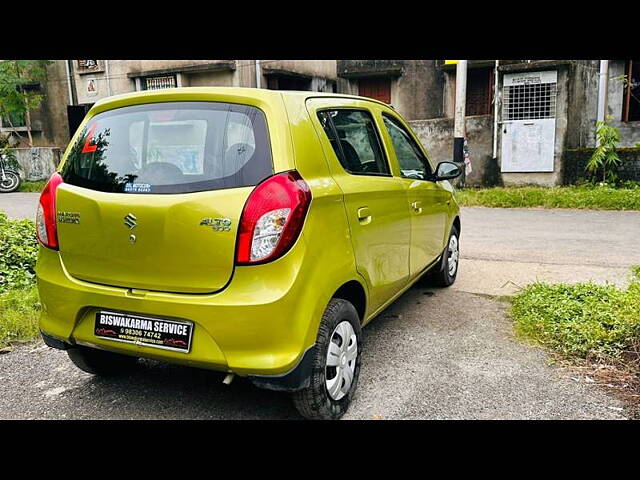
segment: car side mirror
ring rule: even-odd
[[[455,178],[461,175],[462,171],[455,163],[451,162],[440,162],[437,166],[434,178],[436,182],[437,181],[446,180],[450,180]]]

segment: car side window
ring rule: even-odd
[[[390,175],[389,166],[383,153],[380,140],[372,117],[368,112],[361,110],[339,109],[319,112],[318,116],[338,159],[345,170],[349,173],[359,175]]]
[[[425,158],[420,149],[411,136],[401,124],[391,117],[383,115],[384,123],[390,136],[399,165],[402,177],[424,180],[431,178],[432,172],[428,160]]]

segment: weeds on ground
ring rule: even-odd
[[[593,283],[557,284],[535,283],[524,288],[513,298],[511,312],[517,336],[545,347],[562,359],[585,371],[600,382],[618,390],[627,400],[632,400],[635,412],[640,412],[640,304],[640,266],[633,266],[632,271],[632,280],[625,290],[612,285],[597,285]]]

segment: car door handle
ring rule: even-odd
[[[361,224],[366,224],[370,223],[371,219],[371,216],[369,208],[365,206],[366,207],[362,207],[358,208],[357,213],[358,219]]]
[[[412,209],[417,213],[422,213],[422,206],[421,208],[422,203],[418,201],[416,201],[411,204]]]

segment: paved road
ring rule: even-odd
[[[551,282],[575,282],[592,280],[599,283],[609,282],[621,286],[627,285],[630,275],[629,265],[640,264],[640,249],[634,247],[640,237],[640,212],[618,211],[476,208],[462,208],[461,254],[463,259],[460,276],[454,287],[463,291],[496,295],[510,295],[521,286],[537,280]]]
[[[545,353],[514,340],[510,322],[505,315],[507,304],[491,295],[509,295],[519,286],[536,279],[578,281],[589,279],[624,283],[629,265],[640,262],[640,252],[632,248],[633,240],[640,237],[640,212],[612,212],[467,208],[463,210],[462,259],[459,280],[450,290],[415,286],[365,329],[366,342],[358,394],[346,418],[487,419],[624,418],[621,403],[576,375],[549,365]],[[30,343],[0,357],[0,418],[299,418],[287,395],[257,389],[239,377],[229,386],[222,385],[220,373],[144,361],[136,372],[122,379],[97,379],[76,369],[62,352],[52,350],[40,343]],[[0,195],[0,210],[6,208]]]
[[[27,218],[35,220],[38,201],[40,194],[38,193],[23,193],[8,193],[0,194],[0,210],[7,214],[11,218]]]

